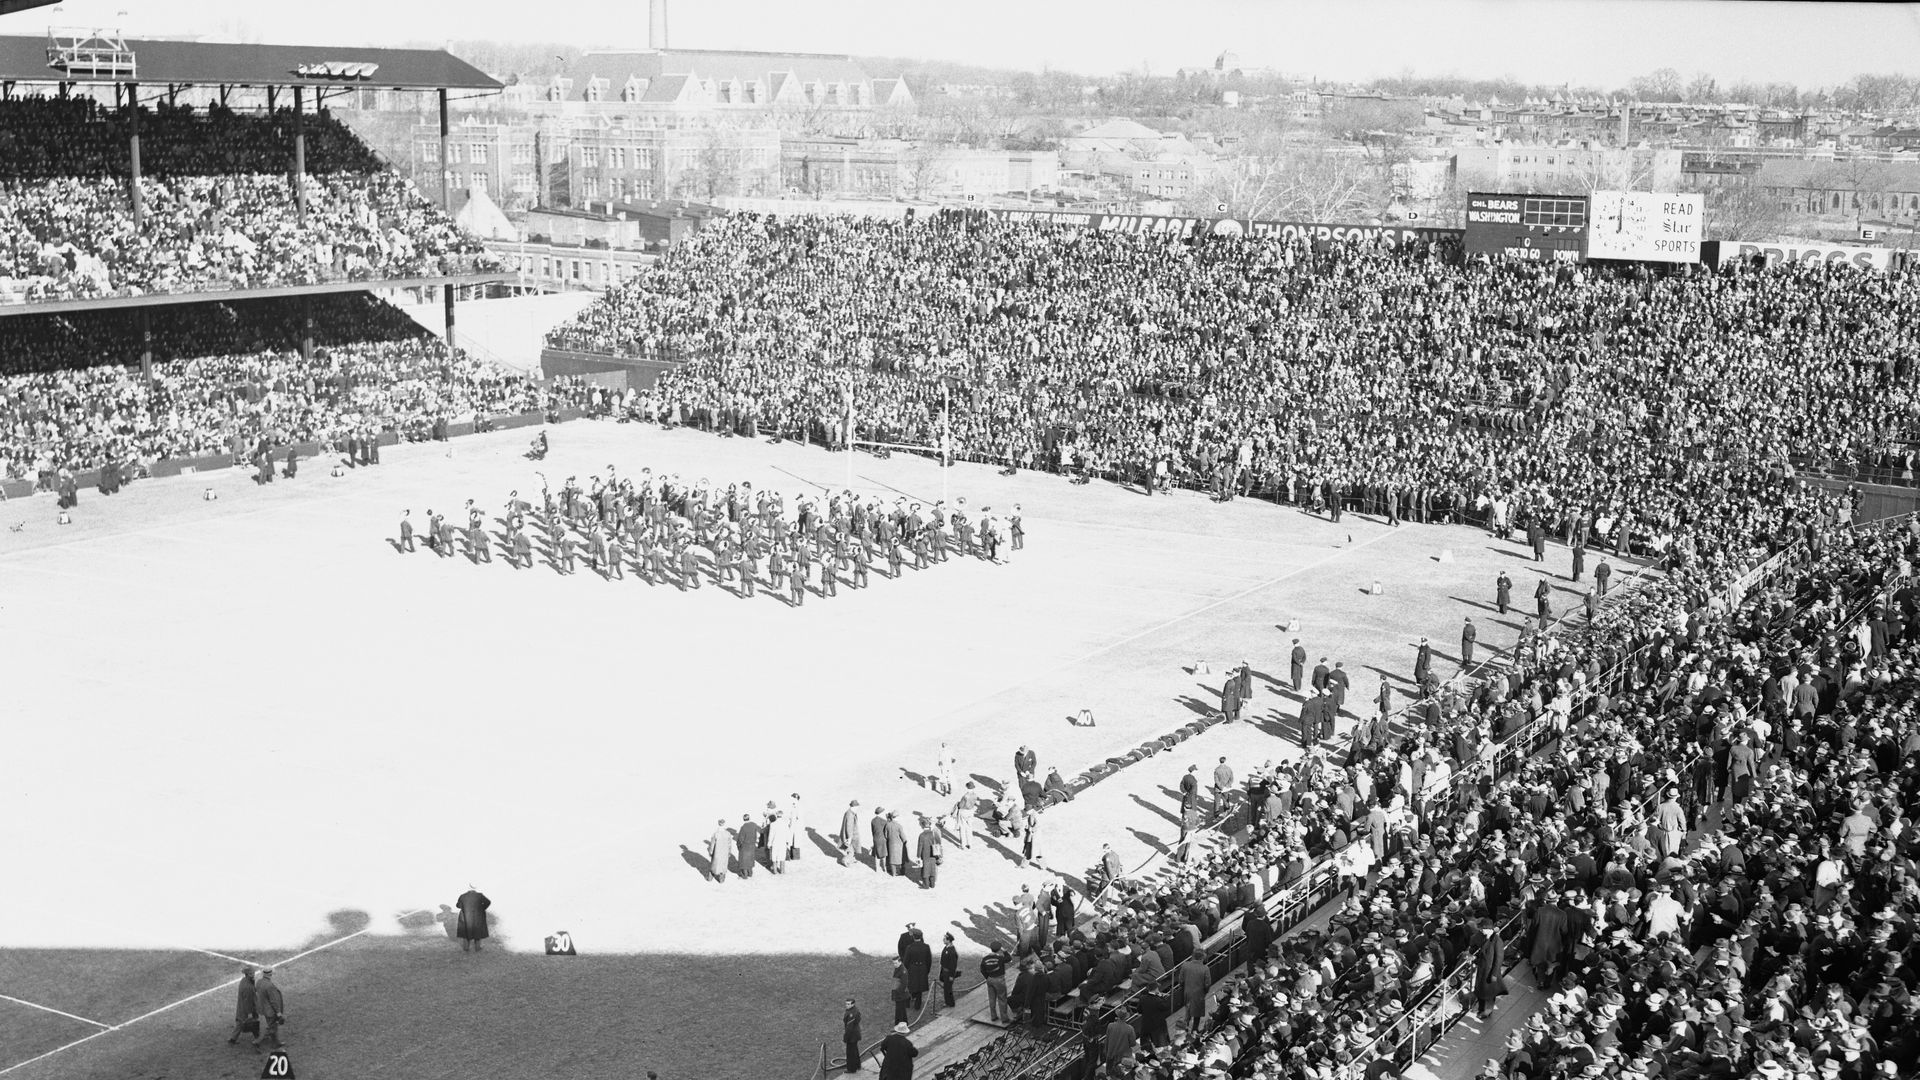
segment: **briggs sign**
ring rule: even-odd
[[[1785,263],[1808,264],[1827,263],[1843,263],[1862,268],[1885,270],[1889,269],[1891,254],[1890,249],[1830,244],[1794,242],[1772,243],[1736,241],[1720,241],[1715,267],[1723,268],[1732,263],[1762,260],[1769,266]]]

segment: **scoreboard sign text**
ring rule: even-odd
[[[1683,263],[1700,262],[1704,215],[1704,195],[1595,191],[1592,195],[1592,219],[1588,235],[1588,258]]]
[[[1468,255],[1485,255],[1491,258],[1537,261],[1580,261],[1584,254],[1588,219],[1588,205],[1585,196],[1573,196],[1475,192],[1468,195],[1465,225],[1465,249]]]

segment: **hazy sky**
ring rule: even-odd
[[[1292,73],[1337,79],[1390,75],[1406,70],[1617,88],[1634,75],[1671,66],[1687,77],[1704,70],[1726,83],[1746,79],[1827,86],[1863,72],[1920,72],[1920,4],[1769,3],[1693,0],[833,0],[671,0],[670,43],[682,47],[833,52],[949,59],[990,65],[1103,73],[1146,67],[1156,73],[1209,65],[1224,48],[1238,52],[1243,66],[1271,66]],[[118,26],[128,33],[200,34],[205,39],[327,44],[386,44],[466,38],[561,42],[592,48],[646,45],[648,0],[557,0],[545,3],[451,0],[65,0],[60,9],[40,9],[0,20],[0,33],[39,34],[49,25]]]

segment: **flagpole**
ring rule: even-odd
[[[853,475],[854,407],[853,376],[849,373],[846,388],[847,407],[846,428],[845,432],[846,482],[847,489],[851,490]]]

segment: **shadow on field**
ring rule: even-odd
[[[1450,600],[1478,609],[1498,613],[1498,608],[1496,604],[1477,601],[1457,596],[1449,596]]]
[[[373,932],[356,939],[355,947],[292,960],[266,955],[291,1008],[288,1049],[297,1068],[319,1038],[332,1072],[344,1076],[383,1075],[396,1064],[396,1047],[417,1050],[438,1074],[484,1076],[492,1080],[544,1080],[567,1075],[692,1077],[749,1080],[805,1075],[824,1042],[838,1047],[843,1000],[853,996],[873,1029],[890,1019],[891,948],[881,949],[878,934],[867,953],[702,955],[676,954],[595,955],[593,941],[575,938],[581,955],[562,957],[508,951],[490,940],[485,953],[463,953],[455,943]],[[13,989],[33,985],[32,999],[45,1000],[56,985],[65,1010],[117,1022],[169,1004],[174,1007],[7,1073],[9,1080],[62,1080],[75,1076],[258,1076],[262,1059],[248,1046],[227,1046],[237,972],[230,962],[190,951],[0,950]],[[0,1022],[0,1071],[66,1045],[87,1032],[85,1025],[48,1015],[52,1025]],[[958,923],[971,942],[1010,938],[1009,915],[997,925],[982,916],[974,929]],[[752,1001],[752,1039],[713,1020],[736,1011]],[[963,946],[963,972],[975,967],[985,945]],[[621,1017],[593,1004],[621,1001]]]
[[[1167,854],[1171,850],[1166,844],[1156,837],[1140,829],[1129,827],[1128,831],[1136,840],[1163,855]]]
[[[1000,903],[990,905],[979,911],[969,908],[964,911],[964,921],[955,918],[950,924],[968,940],[984,949],[997,941],[1008,945],[1010,951],[1017,951],[1016,920],[1013,909],[1009,904]],[[967,970],[963,958],[963,971]]]
[[[1129,797],[1137,804],[1153,812],[1170,823],[1177,826],[1181,823],[1179,816],[1156,803],[1148,801],[1137,794],[1130,794]]]

